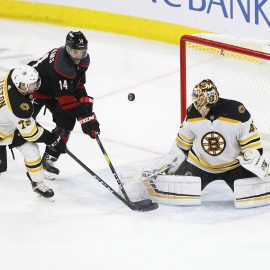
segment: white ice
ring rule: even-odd
[[[67,155],[62,156],[58,163],[61,174],[55,182],[47,182],[56,192],[56,201],[52,203],[40,199],[35,196],[25,175],[23,161],[19,152],[15,150],[16,161],[8,154],[8,171],[0,176],[0,270],[45,270],[134,269],[217,269],[256,269],[268,267],[270,213],[270,207],[242,210],[234,209],[232,193],[221,180],[210,184],[203,193],[203,204],[198,207],[177,207],[161,205],[158,210],[146,213],[134,212],[130,210],[78,165]],[[89,51],[91,58],[91,65],[87,74],[87,87],[89,94],[95,97],[95,111],[101,124],[101,139],[113,164],[120,175],[145,168],[161,155],[168,151],[174,139],[180,123],[179,92],[179,48],[176,46],[112,34],[83,30],[89,41]],[[37,58],[54,47],[63,45],[66,34],[72,28],[16,21],[0,20],[0,73],[4,73],[9,69]],[[69,143],[69,149],[93,170],[107,181],[113,188],[117,189],[117,185],[96,142],[83,134],[77,124]],[[54,128],[49,114],[39,117],[40,122],[49,129]],[[127,96],[131,91],[137,96],[133,102],[128,101]],[[42,152],[45,146],[39,145]]]

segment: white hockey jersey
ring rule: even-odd
[[[20,94],[12,82],[9,73],[5,79],[0,81],[0,145],[7,145],[11,144],[13,139],[15,130],[18,129],[21,135],[28,141],[36,141],[41,138],[44,132],[44,129],[36,124],[36,121],[32,117],[33,112],[33,108],[30,98]]]
[[[239,161],[235,158],[248,149],[258,149],[262,148],[260,137],[249,113],[246,109],[243,104],[233,100],[221,99],[220,99],[214,108],[212,108],[206,118],[202,117],[192,104],[187,110],[187,115],[185,120],[180,127],[176,140],[177,146],[183,150],[189,150],[188,152],[187,161],[199,168],[210,173],[221,173],[231,170],[240,166]]]

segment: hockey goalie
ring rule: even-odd
[[[178,205],[201,205],[201,192],[210,182],[223,179],[234,193],[236,208],[245,208],[261,206],[270,203],[269,196],[270,188],[269,165],[264,156],[261,139],[250,114],[243,104],[237,101],[221,98],[214,82],[208,78],[196,84],[192,92],[192,104],[188,107],[185,119],[180,127],[176,138],[169,153],[159,160],[154,171],[143,173],[141,180],[150,198],[157,202]]]

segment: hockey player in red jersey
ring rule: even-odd
[[[32,66],[24,65],[10,71],[4,80],[0,81],[0,145],[3,150],[8,144],[10,148],[15,147],[22,153],[27,171],[27,176],[31,182],[33,190],[41,196],[48,198],[52,198],[54,194],[53,190],[48,188],[43,181],[44,180],[43,171],[39,149],[36,142],[44,143],[52,150],[58,153],[65,153],[66,149],[64,141],[56,133],[51,133],[38,124],[33,118],[33,105],[31,101],[32,94],[40,87],[40,79],[37,71]],[[6,164],[6,151],[1,151],[1,164]],[[2,172],[6,170],[6,166],[0,168]]]
[[[35,118],[43,106],[49,109],[52,114],[56,127],[53,132],[60,135],[67,144],[70,134],[74,127],[77,119],[80,122],[83,132],[93,138],[95,138],[95,133],[100,132],[99,123],[93,110],[93,98],[88,95],[84,85],[86,81],[85,74],[90,63],[90,58],[87,52],[88,42],[82,32],[76,32],[70,31],[66,38],[66,43],[64,47],[56,48],[52,50],[36,61],[28,63],[37,69],[42,80],[42,84],[38,91],[33,94],[34,100],[34,116]],[[59,173],[59,169],[54,166],[60,154],[47,147],[42,159],[42,163],[48,179],[54,179]]]

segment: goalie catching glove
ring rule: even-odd
[[[100,133],[99,123],[96,119],[96,117],[95,113],[93,113],[87,117],[82,118],[78,118],[79,123],[80,122],[83,133],[87,134],[88,135],[93,139],[95,139],[95,137],[96,133]]]
[[[253,173],[263,180],[265,180],[265,177],[269,175],[269,164],[265,159],[263,155],[260,155],[259,151],[255,149],[251,149],[253,150],[248,150],[242,155],[237,157],[241,166]]]
[[[170,152],[163,157],[159,160],[156,166],[156,170],[153,171],[166,171],[168,175],[169,174],[174,174],[186,158],[186,156],[182,150],[178,146],[177,142],[175,141],[172,146]]]

